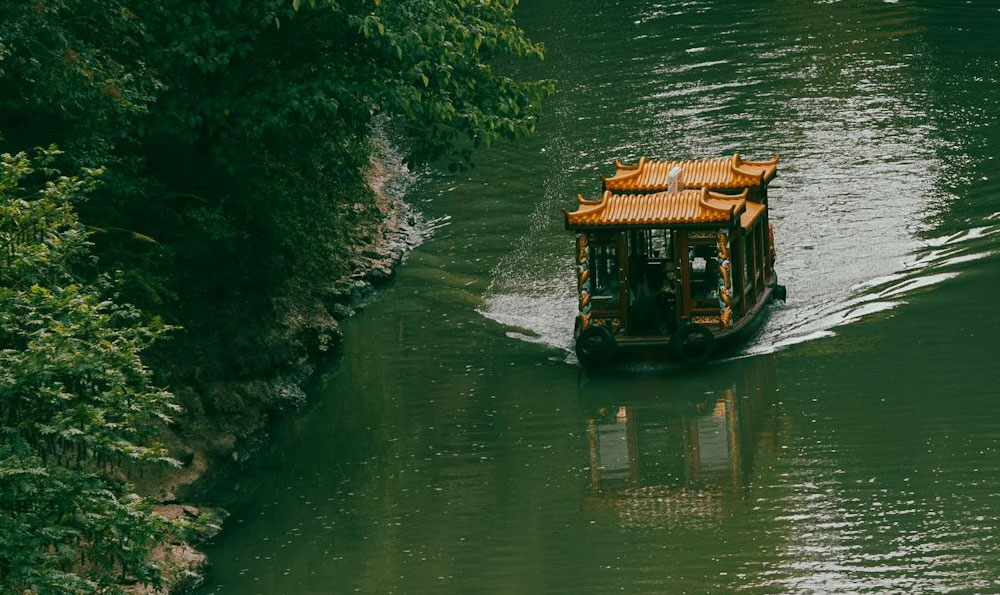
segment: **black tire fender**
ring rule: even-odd
[[[776,301],[786,302],[787,296],[787,290],[786,286],[779,284],[777,275],[774,276],[774,281],[771,285],[772,293],[772,299]]]
[[[593,325],[581,331],[577,337],[575,345],[575,351],[580,362],[586,367],[598,367],[608,363],[616,356],[618,345],[610,330],[604,326]]]
[[[706,362],[711,356],[715,346],[715,336],[707,326],[691,322],[685,322],[673,335],[670,345],[675,356],[683,363],[689,365],[697,365]]]

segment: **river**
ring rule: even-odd
[[[201,594],[519,594],[764,592],[1000,592],[1000,232],[1000,12],[994,3],[882,1],[612,1],[524,0],[517,13],[521,24],[548,52],[543,64],[516,67],[521,75],[556,79],[558,86],[533,137],[478,153],[476,169],[456,175],[435,167],[419,174],[406,196],[434,228],[378,301],[347,322],[344,363],[315,381],[307,410],[279,422],[267,451],[216,498],[234,513],[209,551],[213,567]],[[594,197],[614,158],[716,156],[738,151],[749,158],[783,157],[769,193],[777,245],[777,270],[790,295],[742,354],[694,371],[646,366],[597,375],[580,370],[570,350],[575,308],[572,235],[563,230],[561,207],[573,208],[577,192]]]

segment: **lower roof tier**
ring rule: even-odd
[[[600,200],[587,200],[580,196],[578,210],[566,213],[566,228],[579,229],[625,227],[676,227],[680,226],[715,227],[732,227],[740,224],[742,215],[747,211],[746,189],[739,196],[712,192],[705,188],[699,190],[684,190],[677,192],[660,192],[649,194],[616,194],[606,190]],[[753,203],[754,219],[764,207]]]

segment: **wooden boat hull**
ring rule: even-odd
[[[712,345],[711,352],[707,358],[692,361],[679,353],[672,334],[653,337],[621,337],[616,340],[616,348],[614,357],[609,359],[608,363],[645,362],[653,363],[670,362],[687,365],[704,363],[705,360],[728,356],[749,340],[759,331],[769,312],[769,304],[775,299],[776,275],[772,274],[755,306],[731,328],[723,330],[716,329],[712,331]]]

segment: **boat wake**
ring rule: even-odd
[[[833,335],[835,328],[852,323],[874,314],[891,310],[906,303],[910,296],[958,276],[963,265],[991,256],[996,252],[991,246],[994,235],[1000,232],[1000,224],[990,223],[957,233],[923,240],[922,245],[904,265],[900,271],[855,284],[851,289],[851,295],[845,300],[798,307],[779,304],[757,341],[745,351],[744,356],[770,352],[799,343]],[[998,213],[987,218],[985,223],[997,220]]]
[[[960,275],[963,266],[995,254],[995,237],[1000,231],[1000,212],[986,218],[983,224],[957,233],[922,240],[919,248],[905,259],[899,271],[859,282],[851,286],[846,297],[819,302],[807,300],[796,303],[795,285],[789,286],[789,302],[773,304],[770,317],[755,341],[734,358],[773,352],[797,344],[834,335],[835,329],[896,308],[906,303],[914,295]],[[571,274],[559,274],[572,269],[568,256],[557,268],[536,263],[537,267],[521,268],[524,256],[515,254],[500,264],[494,278],[507,279],[506,283],[494,282],[487,291],[478,313],[509,328],[505,335],[511,338],[554,348],[564,353],[563,359],[569,363],[577,362],[572,347],[572,334],[577,305]],[[538,273],[539,267],[557,269],[531,281],[513,279],[509,272],[517,270]]]

